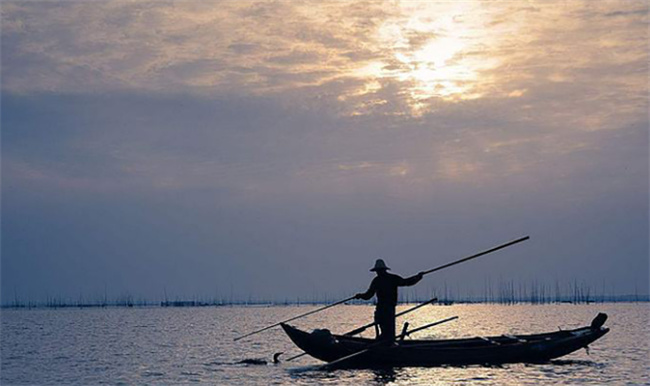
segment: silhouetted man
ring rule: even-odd
[[[355,294],[356,299],[370,300],[376,293],[377,299],[377,303],[374,316],[376,322],[380,328],[380,332],[379,339],[391,342],[395,339],[395,311],[398,295],[398,287],[415,285],[422,279],[423,273],[421,272],[414,276],[405,279],[397,275],[386,272],[391,268],[388,268],[382,259],[377,259],[374,267],[369,271],[374,271],[377,275],[372,281],[368,290],[364,293]]]

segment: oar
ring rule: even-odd
[[[246,334],[238,337],[234,338],[234,341],[237,341],[246,337],[265,331],[274,327],[279,326],[283,323],[285,323],[307,316],[324,310],[346,302],[355,299],[355,295],[351,297],[347,298],[339,301],[317,309],[308,312],[285,320],[263,328]]]
[[[401,316],[416,310],[426,305],[431,304],[437,301],[437,297],[427,301],[423,303],[417,305],[409,309],[403,311],[395,315],[395,317]],[[378,324],[377,322],[372,322],[356,329],[343,334],[345,336],[352,336],[358,334],[362,332],[368,328],[372,327]],[[308,354],[305,352],[291,357],[285,361],[288,362],[294,360]]]
[[[341,363],[362,355],[382,345],[385,345],[386,342],[382,341],[374,343],[364,349],[346,356],[325,364],[318,367],[319,371],[320,370],[331,368]],[[455,316],[436,322],[432,323],[428,325],[420,327],[405,333],[399,335],[397,338],[398,339],[402,338],[422,329],[428,328],[459,318]]]

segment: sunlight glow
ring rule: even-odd
[[[377,61],[366,65],[356,72],[357,76],[368,79],[368,83],[377,84],[377,79],[382,79],[398,81],[403,87],[412,115],[419,115],[426,112],[432,100],[438,98],[448,102],[454,102],[479,98],[485,94],[480,85],[489,83],[492,79],[483,72],[498,66],[499,61],[487,55],[485,48],[495,44],[490,41],[494,36],[482,34],[484,18],[479,10],[480,3],[439,4],[430,4],[426,3],[413,7],[402,7],[403,18],[387,19],[378,30],[378,40],[382,50],[386,52],[387,59],[383,62]],[[366,87],[356,95],[376,91],[376,86],[372,88]],[[470,20],[462,17],[467,14],[475,15]],[[521,96],[516,93],[510,96]]]

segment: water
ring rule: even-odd
[[[284,357],[299,353],[280,329],[274,329],[234,343],[235,336],[312,309],[308,307],[117,308],[103,309],[2,310],[0,382],[4,385],[35,384],[159,384],[182,383],[257,385],[277,384],[322,385],[398,384],[403,385],[463,384],[499,385],[551,384],[650,384],[649,318],[650,304],[636,304],[546,305],[475,305],[429,306],[406,316],[413,327],[458,314],[459,319],[421,333],[418,337],[443,338],[541,332],[587,325],[598,312],[608,312],[610,333],[592,345],[589,354],[582,350],[549,364],[536,365],[518,364],[491,367],[479,366],[427,368],[398,368],[391,370],[358,370],[316,371],[312,366],[321,362],[307,356],[293,362],[276,365],[248,365],[235,363],[248,357],[269,360],[274,352],[285,351]],[[340,306],[295,322],[296,326],[306,329],[326,327],[335,332],[343,332],[371,320],[372,306]]]

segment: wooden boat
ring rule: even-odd
[[[519,363],[542,363],[568,354],[587,346],[607,333],[609,329],[603,326],[608,315],[601,313],[592,321],[592,325],[576,329],[529,335],[508,335],[441,340],[399,340],[393,345],[378,344],[374,339],[331,334],[328,330],[319,330],[309,333],[283,323],[282,327],[291,340],[301,349],[313,357],[329,363],[366,349],[367,351],[348,360],[337,362],[335,367],[357,368],[361,367],[418,366]]]

